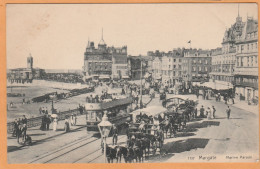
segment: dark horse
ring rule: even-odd
[[[108,163],[113,163],[113,159],[116,159],[116,153],[117,155],[116,147],[112,148],[114,147],[108,147],[110,146],[106,145],[106,155]]]
[[[136,161],[137,162],[143,162],[143,151],[142,147],[143,149],[142,142],[140,139],[136,139],[135,142],[134,146],[133,147],[134,154],[134,158]]]

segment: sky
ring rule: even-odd
[[[246,3],[214,4],[209,4],[8,4],[6,16],[7,18],[6,32],[7,48],[7,68],[11,68],[26,67],[26,58],[31,54],[34,59],[34,67],[38,67],[46,69],[82,69],[85,49],[89,41],[94,41],[96,47],[101,39],[102,27],[104,40],[108,46],[121,47],[126,45],[128,49],[128,55],[146,55],[148,51],[153,51],[158,50],[167,52],[175,48],[182,47],[189,48],[190,46],[187,42],[191,40],[191,48],[213,49],[221,46],[225,30],[235,23],[235,20],[238,15],[238,6],[239,8],[239,14],[245,22],[248,16],[257,19],[258,13],[257,4],[253,3]]]

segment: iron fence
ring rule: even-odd
[[[42,122],[43,115],[41,116],[30,118],[27,119],[27,127],[29,128],[39,126],[41,126]],[[77,109],[79,108],[70,110],[66,111],[60,112],[57,113],[58,117],[58,120],[63,120],[67,117],[65,116],[71,116],[69,115],[74,114],[79,115],[80,113],[79,109]],[[7,133],[12,133],[14,130],[14,122],[11,122],[7,123]],[[83,113],[84,115],[84,112]]]

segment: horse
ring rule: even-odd
[[[127,152],[126,156],[127,162],[132,163],[132,162],[134,158],[134,151],[132,147],[128,147],[127,150]]]
[[[117,158],[116,157],[116,149],[108,146],[107,144],[106,146],[106,156],[108,163],[113,163],[113,159]]]
[[[163,133],[167,134],[166,135],[166,139],[168,135],[168,131],[170,134],[170,138],[171,138],[173,133],[174,133],[172,124],[170,119],[168,119],[164,121],[161,126],[163,131]]]
[[[130,154],[128,154],[129,148],[127,147],[121,146],[120,148],[120,152],[121,156],[122,156],[123,156],[125,163],[131,162],[130,161],[129,157],[130,158],[128,155]],[[121,158],[120,156],[120,161],[121,159]],[[119,155],[118,153],[117,156]]]
[[[116,153],[116,157],[115,157],[117,161],[117,163],[120,162],[121,164],[122,152],[122,147],[121,146],[117,146],[115,147]]]
[[[142,143],[142,150],[144,151],[144,155],[146,158],[148,152],[148,156],[149,158],[150,150],[150,146],[151,142],[150,139],[146,138],[148,137],[144,137],[141,139]]]
[[[140,139],[136,139],[133,149],[134,153],[134,158],[136,161],[137,162],[143,162],[143,154],[142,145],[142,141]]]

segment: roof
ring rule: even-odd
[[[258,21],[257,20],[249,19],[247,21],[246,32],[249,33],[257,32],[258,30]]]
[[[161,106],[151,106],[146,108],[140,109],[139,109],[129,114],[139,114],[141,111],[143,115],[144,113],[149,116],[152,115],[150,116],[155,116],[164,112],[168,110],[167,109]]]
[[[134,56],[128,55],[128,58],[133,59],[137,59],[148,60],[146,61],[151,60],[152,60],[152,56],[142,56],[144,55]]]
[[[102,38],[99,43],[99,45],[106,45],[105,41],[102,39],[104,38]]]

